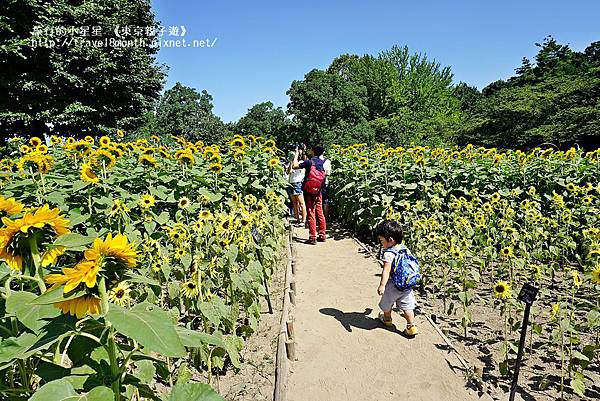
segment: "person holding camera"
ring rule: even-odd
[[[293,151],[286,167],[286,171],[288,175],[288,181],[291,185],[290,196],[292,204],[294,216],[296,219],[296,223],[298,227],[304,227],[306,223],[307,215],[303,194],[302,186],[305,176],[305,169],[293,169],[293,165],[294,159],[300,157],[295,153],[301,151],[301,147],[298,145],[292,145]]]
[[[323,213],[322,192],[326,176],[326,172],[324,164],[324,160],[319,157],[324,154],[324,149],[322,145],[317,145],[312,148],[313,157],[309,159],[299,162],[298,157],[299,153],[297,148],[294,154],[294,159],[292,163],[292,169],[296,170],[298,169],[305,170],[305,175],[302,187],[307,211],[307,219],[309,231],[309,237],[306,244],[316,245],[317,241],[322,242],[326,242],[326,221]],[[318,226],[318,237],[317,234],[317,224]]]

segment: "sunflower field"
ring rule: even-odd
[[[479,148],[468,146],[462,149],[443,149],[420,147],[402,148],[368,147],[360,144],[348,147],[334,147],[329,153],[334,168],[331,182],[336,214],[359,234],[369,234],[381,219],[396,219],[403,224],[407,244],[420,260],[423,269],[422,296],[429,294],[440,300],[447,315],[456,319],[462,340],[482,341],[481,326],[492,326],[491,321],[498,322],[496,330],[488,329],[486,343],[479,349],[490,348],[493,362],[489,370],[500,378],[507,375],[517,350],[523,305],[515,298],[522,284],[528,281],[541,289],[534,305],[526,352],[527,358],[539,357],[538,370],[528,375],[536,378],[535,391],[547,390],[562,398],[568,391],[584,398],[598,380],[600,341],[600,150],[586,153],[575,149],[564,151],[536,148],[526,152]],[[475,321],[472,310],[484,307],[489,313],[484,320]]]
[[[221,400],[209,386],[218,373],[229,367],[239,368],[243,341],[257,329],[261,299],[268,296],[268,283],[279,259],[284,236],[285,185],[274,142],[260,137],[234,137],[219,146],[188,142],[183,138],[125,140],[120,130],[112,137],[76,139],[53,136],[46,141],[34,137],[29,140],[13,139],[0,152],[0,213],[2,220],[0,231],[0,398],[14,400],[59,400],[68,399],[107,400]]]

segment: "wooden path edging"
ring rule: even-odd
[[[286,401],[287,380],[288,368],[288,359],[295,360],[295,348],[293,322],[289,318],[289,312],[290,304],[295,304],[295,296],[296,284],[293,278],[295,271],[295,260],[294,249],[292,248],[293,234],[293,230],[291,227],[287,239],[287,259],[284,283],[283,305],[278,336],[278,341],[276,359],[275,381],[273,401]]]

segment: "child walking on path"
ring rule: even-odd
[[[378,294],[382,297],[378,305],[383,312],[379,315],[379,319],[385,326],[392,326],[392,310],[394,303],[400,311],[401,310],[407,322],[407,326],[403,333],[407,336],[412,337],[419,333],[414,323],[415,298],[411,287],[402,290],[398,288],[394,282],[392,275],[396,273],[394,264],[397,260],[396,256],[400,252],[410,252],[401,243],[403,239],[403,233],[401,227],[397,222],[389,220],[385,220],[378,225],[376,231],[379,240],[383,248],[385,248],[383,256],[384,266],[379,286],[377,290]]]

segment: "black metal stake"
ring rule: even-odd
[[[523,351],[525,343],[528,323],[529,321],[530,309],[537,295],[538,289],[530,284],[525,283],[522,288],[517,298],[525,303],[525,307],[523,320],[521,328],[521,333],[516,362],[514,370],[513,379],[510,392],[509,401],[514,401],[518,384],[518,378],[522,361]]]
[[[263,283],[265,287],[266,291],[266,295],[265,297],[267,302],[269,313],[269,314],[273,314],[273,310],[270,298],[270,294],[266,277],[266,275],[263,269]],[[257,255],[258,259],[262,267],[262,259],[260,255],[260,252],[257,251]]]
[[[523,320],[521,328],[521,332],[519,345],[517,357],[516,362],[514,369],[513,381],[512,382],[510,394],[509,401],[514,401],[515,396],[517,388],[521,362],[522,362],[523,350],[526,338],[526,334],[529,318],[531,304],[526,304],[525,307]]]

